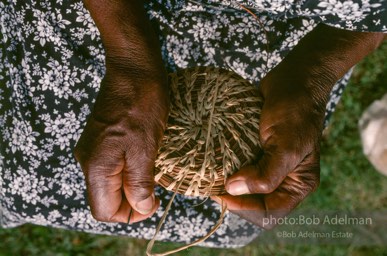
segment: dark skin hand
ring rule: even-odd
[[[75,156],[80,164],[85,175],[89,202],[92,214],[96,220],[108,222],[129,222],[137,222],[149,217],[156,211],[159,205],[159,201],[154,194],[154,178],[153,173],[155,160],[160,141],[163,135],[169,110],[169,101],[166,72],[161,57],[160,46],[147,18],[141,1],[132,1],[118,0],[114,1],[100,0],[85,0],[85,4],[99,29],[106,52],[106,73],[93,109],[85,128],[75,148]]]
[[[345,31],[320,24],[304,38],[300,42],[279,65],[272,70],[261,82],[259,90],[264,99],[260,122],[260,138],[262,146],[261,158],[255,164],[243,167],[226,181],[226,190],[230,194],[212,198],[219,203],[223,200],[227,205],[229,210],[249,221],[264,228],[269,229],[276,225],[276,219],[283,217],[298,205],[304,198],[318,187],[320,172],[320,140],[323,128],[325,109],[333,86],[349,69],[377,47],[383,40],[383,33],[366,33]]]
[[[152,216],[159,206],[159,201],[154,195],[154,163],[167,120],[169,104],[167,78],[161,58],[160,47],[147,18],[141,0],[84,0],[86,6],[99,29],[106,52],[106,74],[92,112],[75,150],[75,155],[85,174],[89,202],[94,218],[100,221],[111,222],[127,222],[131,213],[130,224]],[[263,147],[263,155],[257,164],[244,167],[227,180],[226,187],[230,194],[213,199],[217,201],[221,198],[227,203],[229,209],[244,218],[267,229],[272,225],[263,225],[263,219],[272,215],[277,218],[285,215],[319,185],[319,146],[326,102],[333,85],[352,66],[374,49],[382,40],[383,35],[374,33],[360,33],[344,31],[320,25],[313,31],[274,69],[261,81],[260,90],[265,100],[261,116],[261,140]]]

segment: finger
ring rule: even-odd
[[[126,163],[123,174],[123,186],[126,197],[130,204],[135,210],[137,212],[143,215],[147,215],[155,209],[156,201],[154,193],[154,164],[157,151],[152,147],[152,143],[148,144],[145,140],[140,142],[135,143],[136,147],[127,151]]]
[[[289,172],[294,170],[307,155],[315,151],[315,147],[318,143],[318,129],[313,125],[314,115],[305,111],[297,104],[282,100],[276,100],[277,95],[271,95],[271,97],[265,99],[260,118],[260,140],[262,147],[262,156],[257,163],[243,167],[226,181],[226,188],[228,192],[233,195],[237,195],[259,193],[267,194],[273,192],[282,182]]]
[[[130,206],[126,200],[123,200],[122,185],[122,171],[124,164],[124,160],[117,160],[114,164],[110,163],[93,162],[93,164],[83,164],[82,169],[84,170],[86,182],[89,205],[93,216],[96,220],[107,222],[127,222]]]
[[[121,203],[118,209],[109,219],[110,220],[102,220],[98,219],[101,221],[110,222],[118,222],[131,224],[137,222],[142,221],[150,217],[155,213],[158,208],[160,204],[160,200],[156,199],[155,204],[153,208],[149,213],[144,215],[135,211],[129,204],[128,201],[125,196],[124,193],[120,193],[122,194]]]
[[[302,201],[306,196],[317,188],[319,183],[319,164],[310,160],[309,162],[305,163],[289,174],[275,191],[269,194],[251,195],[235,196],[229,195],[219,196],[219,198],[225,202],[229,210],[239,215],[243,218],[266,229],[270,229],[276,225],[278,219],[284,217]],[[218,203],[220,199],[214,198]]]
[[[142,221],[152,216],[157,210],[160,205],[160,200],[157,198],[156,197],[154,206],[153,208],[149,213],[144,215],[138,212],[133,209],[132,213],[130,217],[130,219],[128,219],[128,224],[131,224],[137,222]]]
[[[111,140],[110,143],[103,143],[94,150],[99,153],[88,158],[88,160],[81,162],[82,170],[84,170],[86,181],[89,203],[93,217],[97,220],[107,222],[123,222],[127,223],[131,209],[134,203],[133,200],[128,200],[125,194],[125,187],[135,185],[132,194],[132,199],[137,198],[144,194],[143,191],[150,191],[144,187],[144,182],[140,182],[139,179],[131,179],[131,183],[124,185],[125,176],[129,173],[126,164],[125,158],[119,146],[115,145]],[[138,211],[138,207],[133,207],[134,209],[131,219],[131,223],[143,220],[152,215],[157,209],[159,205],[159,201],[152,196],[152,201],[150,209],[146,211]],[[150,193],[153,195],[153,176],[150,183],[152,184]],[[148,177],[141,176],[146,181]],[[129,176],[136,176],[135,174]]]
[[[123,150],[120,146],[121,138],[113,138],[103,141],[98,140],[95,127],[101,128],[102,124],[98,122],[88,122],[86,128],[77,144],[75,151],[76,158],[79,162],[84,173],[87,189],[88,199],[92,215],[97,220],[107,222],[127,222],[130,206],[126,200],[123,200],[122,185],[122,171],[125,164]]]
[[[301,161],[299,153],[292,149],[280,151],[276,147],[266,149],[261,159],[259,159],[258,163],[254,165],[250,165],[243,167],[228,179],[225,184],[227,192],[232,195],[253,194],[261,193],[266,194],[273,192],[283,181],[290,171],[294,169],[299,163]]]

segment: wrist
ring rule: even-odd
[[[131,81],[125,82],[123,80],[114,84],[109,83],[112,80],[105,79],[102,84],[92,113],[94,117],[103,123],[118,123],[127,120],[147,119],[158,118],[165,119],[161,117],[168,116],[169,108],[169,93],[166,84],[148,82],[138,86],[133,85]]]
[[[161,52],[158,39],[154,31],[144,8],[144,4],[142,0],[84,0],[85,7],[87,8],[99,31],[107,56],[119,58],[127,58],[136,59],[136,61],[142,61],[147,58],[161,60]],[[144,53],[150,53],[146,56],[143,56]]]
[[[109,104],[121,108],[127,108],[129,103],[133,106],[137,102],[153,91],[158,91],[161,95],[164,91],[168,94],[167,85],[167,75],[161,55],[161,50],[157,36],[153,31],[143,6],[143,1],[139,0],[84,0],[85,5],[100,32],[102,41],[106,52],[106,74],[100,90],[100,98],[106,98]]]
[[[284,97],[287,95],[308,95],[313,101],[315,106],[322,111],[324,110],[331,91],[336,82],[354,65],[380,45],[383,40],[384,35],[380,33],[368,33],[348,31],[334,28],[321,24],[305,36],[293,50],[287,55],[283,61],[267,74],[261,85],[264,96],[272,91],[272,94],[279,94],[274,91],[283,91]]]
[[[168,79],[167,72],[163,63],[161,57],[157,58],[159,56],[153,56],[147,51],[140,53],[136,56],[114,56],[107,54],[105,59],[106,71],[105,80],[108,81],[104,84],[107,86],[113,86],[117,88],[122,87],[128,87],[128,90],[133,90],[137,87],[137,90],[149,88],[148,84],[160,86],[165,88],[167,87]]]
[[[286,57],[283,62],[296,69],[301,68],[312,71],[311,72],[323,74],[324,72],[315,71],[319,69],[327,71],[331,77],[333,83],[340,79],[347,71],[379,46],[382,42],[384,37],[384,33],[374,33],[349,31],[328,26],[320,23],[314,30],[301,39],[299,43]]]

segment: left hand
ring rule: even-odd
[[[262,147],[261,157],[256,164],[243,167],[226,181],[226,189],[229,194],[212,198],[219,203],[223,200],[230,211],[239,215],[243,218],[266,229],[270,229],[277,224],[278,218],[284,217],[301,202],[304,198],[318,187],[320,168],[320,144],[326,105],[333,86],[350,68],[380,45],[384,37],[383,33],[370,33],[347,31],[319,24],[313,31],[306,35],[281,63],[268,73],[266,77],[262,80],[259,88],[264,100],[260,121],[260,139]]]
[[[264,98],[264,104],[262,108],[260,120],[260,138],[263,154],[256,164],[243,167],[226,181],[226,189],[230,195],[219,196],[213,199],[220,203],[220,197],[226,203],[229,210],[254,223],[265,228],[270,228],[276,224],[274,219],[280,218],[287,214],[312,191],[316,189],[319,183],[319,144],[323,127],[325,104],[316,104],[308,91],[301,81],[297,81],[301,77],[293,77],[283,69],[275,70],[264,79],[260,86],[260,91]]]

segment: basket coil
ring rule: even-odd
[[[244,165],[253,162],[260,149],[259,138],[259,120],[262,101],[255,86],[233,72],[222,69],[206,67],[197,67],[170,74],[170,98],[171,102],[170,113],[166,129],[155,165],[155,181],[166,189],[189,196],[211,196],[225,193],[224,183],[227,177]]]

